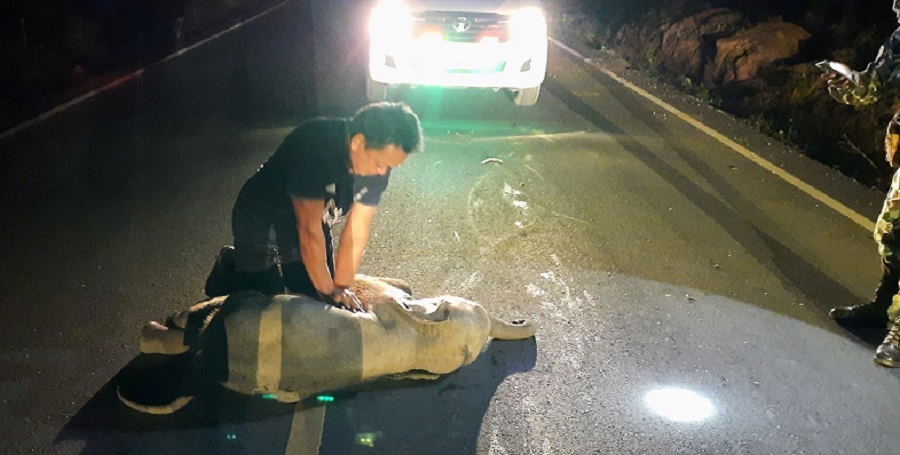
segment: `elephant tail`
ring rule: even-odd
[[[490,337],[502,340],[516,340],[528,338],[534,336],[536,332],[536,327],[530,321],[522,320],[517,320],[508,322],[491,315],[491,324]]]

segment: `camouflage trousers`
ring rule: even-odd
[[[889,298],[891,303],[887,313],[890,321],[900,323],[900,168],[898,168],[893,175],[891,186],[887,193],[881,213],[876,221],[873,236],[878,246],[878,250],[882,260],[882,278],[879,287],[876,291],[876,301],[883,301]]]
[[[883,270],[882,281],[876,291],[876,296],[875,301],[880,302],[889,301],[890,305],[887,311],[889,320],[892,322],[900,323],[900,291],[898,291],[898,281],[900,281],[900,265],[895,258],[894,262],[890,263],[886,261],[882,262]]]

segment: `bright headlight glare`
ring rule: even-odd
[[[546,40],[546,21],[543,12],[538,8],[531,7],[523,9],[516,12],[512,15],[510,23],[513,38],[517,40],[523,40],[527,39],[542,40]]]
[[[436,44],[441,43],[443,38],[441,34],[436,32],[426,32],[419,37],[419,42],[426,45],[432,45]]]
[[[394,0],[385,0],[378,3],[373,10],[370,19],[370,34],[373,40],[380,41],[391,41],[407,39],[411,36],[412,24],[412,19],[411,14],[408,8],[402,1]]]

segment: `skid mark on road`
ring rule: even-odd
[[[530,283],[526,285],[526,292],[533,297],[538,297],[545,296],[547,292],[537,286]]]
[[[459,287],[463,295],[464,295],[473,289],[478,282],[480,282],[480,278],[479,274],[476,270],[468,276]]]
[[[503,194],[503,198],[510,202],[513,206],[522,210],[523,211],[527,210],[528,206],[527,202],[518,198],[524,194],[520,191],[513,188],[509,184],[504,182]]]
[[[590,59],[556,39],[550,38],[550,42],[572,55],[602,72],[618,83],[664,109],[747,159],[780,178],[784,181],[852,221],[870,232],[874,229],[874,223],[862,215],[821,191],[782,169],[774,164],[701,122],[657,97],[629,82],[608,69],[596,64]]]
[[[543,175],[535,169],[527,164],[523,164],[523,167],[533,172],[541,181],[545,181],[545,179]]]
[[[555,254],[550,256],[554,262],[557,270],[550,270],[540,273],[536,283],[530,283],[526,285],[527,292],[538,300],[538,305],[547,311],[549,317],[559,324],[568,328],[557,332],[565,334],[558,338],[566,346],[551,350],[562,353],[557,359],[563,362],[573,369],[580,369],[585,357],[584,345],[573,338],[568,334],[581,333],[581,329],[575,329],[583,325],[583,307],[581,298],[573,295],[571,288],[563,277],[559,259]],[[558,300],[553,300],[554,296],[560,296]]]
[[[474,229],[477,227],[477,223],[475,219],[475,214],[483,205],[484,201],[479,197],[476,194],[485,175],[483,175],[478,178],[469,191],[467,196],[466,211],[467,223],[470,228]]]
[[[488,173],[479,177],[468,193],[466,208],[466,218],[468,227],[474,231],[483,234],[482,238],[491,239],[486,248],[490,249],[517,234],[515,229],[498,235],[490,235],[482,231],[477,218],[487,216],[503,216],[504,212],[500,208],[512,207],[515,212],[512,223],[519,230],[529,226],[529,204],[526,199],[526,194],[504,181],[499,189],[493,183],[496,179],[492,180],[494,174]],[[487,193],[487,198],[482,197],[478,193]],[[504,205],[497,206],[498,202]]]
[[[565,435],[546,431],[548,423],[559,418],[573,418],[571,412],[556,413],[551,417],[546,416],[546,403],[558,403],[572,399],[563,391],[568,387],[559,378],[575,381],[590,381],[584,376],[602,374],[592,369],[589,374],[585,369],[594,348],[583,334],[592,332],[597,323],[593,318],[586,318],[585,311],[593,300],[592,295],[574,283],[561,258],[556,254],[549,254],[549,267],[536,270],[533,279],[525,285],[527,294],[534,298],[541,314],[538,318],[541,322],[537,337],[541,352],[547,353],[546,358],[538,361],[540,368],[535,372],[534,380],[542,382],[546,386],[533,388],[529,395],[521,397],[521,414],[527,427],[525,441],[521,442],[527,453],[548,454],[557,453],[556,449],[564,446]],[[580,395],[582,405],[590,402],[591,398],[587,393]],[[554,334],[545,338],[544,334]]]
[[[503,198],[509,202],[514,208],[518,210],[523,219],[527,218],[528,203],[523,198],[524,194],[520,191],[515,189],[504,181]],[[525,227],[525,223],[517,219],[514,223],[515,226],[521,229]]]

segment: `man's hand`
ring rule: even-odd
[[[827,84],[829,88],[835,88],[844,90],[851,89],[854,85],[853,81],[847,78],[839,73],[835,72],[825,72],[821,77],[826,80]]]
[[[352,291],[345,287],[335,286],[332,292],[327,296],[326,301],[328,303],[348,310],[354,312],[360,311],[365,312],[369,310]]]

